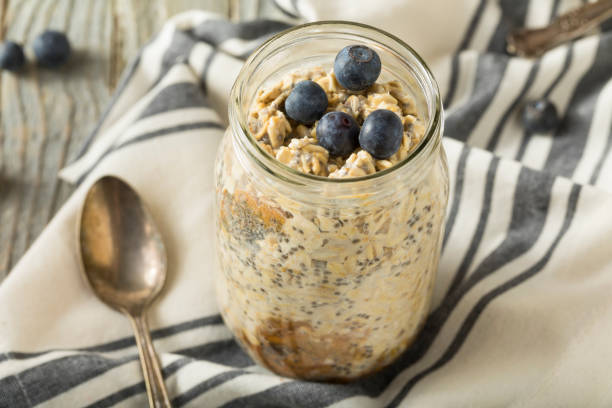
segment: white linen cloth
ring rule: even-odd
[[[612,262],[609,247],[612,238],[612,158],[610,154],[612,110],[612,32],[608,23],[594,34],[551,51],[535,61],[505,55],[504,37],[512,27],[542,25],[581,2],[569,0],[491,1],[487,0],[429,1],[302,1],[277,1],[288,18],[285,23],[266,21],[232,24],[209,12],[193,11],[173,17],[128,68],[111,103],[81,155],[60,174],[68,182],[81,182],[79,187],[0,286],[0,407],[146,406],[146,396],[129,322],[94,297],[79,269],[76,221],[88,186],[103,174],[116,174],[130,183],[142,196],[159,225],[168,249],[168,282],[162,296],[148,314],[173,406],[222,407],[507,407],[611,406],[612,402],[609,369],[612,364]],[[395,364],[372,378],[347,385],[314,383],[281,378],[257,366],[239,349],[218,315],[212,283],[213,237],[213,159],[226,122],[227,96],[245,55],[270,35],[290,24],[321,19],[355,20],[384,28],[413,45],[429,62],[440,85],[447,112],[445,147],[449,158],[451,188],[446,237],[430,318],[414,346]],[[555,103],[562,119],[560,127],[550,135],[524,132],[519,112],[526,99],[546,97]]]

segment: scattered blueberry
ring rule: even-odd
[[[64,33],[52,30],[46,30],[34,39],[32,47],[39,64],[49,68],[56,68],[67,62],[71,52],[71,48],[68,40]]]
[[[22,68],[25,63],[25,57],[21,46],[15,42],[9,41],[0,44],[0,68],[12,71],[17,71]]]
[[[303,124],[309,125],[313,123],[321,117],[325,111],[328,105],[327,95],[321,86],[314,82],[309,80],[304,80],[297,83],[285,101],[285,111],[289,117]]]
[[[365,89],[374,83],[378,77],[381,71],[381,62],[377,53],[368,47],[361,45],[353,45],[343,48],[337,55],[334,62],[334,72],[339,83],[346,88],[350,90],[357,91]]]
[[[557,110],[553,103],[545,99],[539,99],[527,103],[523,109],[522,116],[524,126],[528,131],[536,133],[544,133],[554,130],[558,125],[559,120]]]
[[[360,146],[374,157],[378,159],[386,159],[393,155],[400,147],[403,135],[403,126],[400,117],[392,111],[384,109],[379,109],[369,114],[366,118],[362,126],[359,136],[359,142]]]
[[[358,145],[358,139],[360,130],[359,126],[352,116],[346,113],[338,111],[333,111],[324,115],[318,123],[316,128],[316,132],[318,144],[328,150],[331,155],[345,157],[352,153]]]

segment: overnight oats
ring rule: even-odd
[[[445,155],[441,144],[442,114],[437,87],[428,69],[410,47],[375,28],[351,23],[327,22],[299,26],[267,41],[247,62],[233,87],[229,110],[230,126],[220,146],[215,167],[216,187],[217,297],[223,319],[246,351],[259,363],[281,375],[306,379],[345,381],[368,375],[392,362],[411,344],[428,314],[439,257],[448,192],[448,176]]]

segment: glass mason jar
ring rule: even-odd
[[[281,375],[312,380],[346,381],[369,374],[392,362],[411,344],[428,314],[441,247],[445,211],[448,198],[448,173],[445,154],[441,142],[443,115],[437,84],[423,61],[409,46],[394,36],[369,26],[345,22],[317,22],[290,29],[267,41],[247,60],[232,89],[229,107],[229,127],[220,145],[215,168],[216,194],[217,293],[220,310],[225,322],[243,347],[258,363]],[[247,116],[258,89],[281,78],[287,73],[314,65],[331,69],[337,51],[350,44],[364,44],[376,50],[382,61],[381,81],[396,79],[411,91],[426,129],[423,139],[409,157],[392,168],[359,178],[326,178],[302,173],[284,165],[266,153],[248,133]]]

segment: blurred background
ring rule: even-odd
[[[215,12],[234,21],[252,20],[262,15],[272,18],[287,18],[272,0],[0,0],[1,41],[11,40],[23,45],[28,62],[23,70],[17,74],[1,70],[0,94],[0,282],[32,243],[70,194],[74,187],[58,179],[57,173],[76,153],[102,113],[126,65],[137,52],[161,27],[166,20],[176,14],[191,9],[202,9]],[[74,51],[67,65],[58,70],[41,69],[33,63],[31,44],[35,37],[48,28],[65,32]]]

